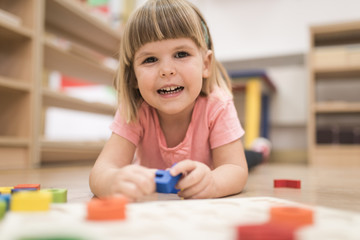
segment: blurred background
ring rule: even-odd
[[[360,165],[360,12],[360,2],[356,0],[335,0],[331,1],[319,0],[190,0],[201,10],[207,21],[213,38],[216,56],[225,66],[233,80],[234,99],[240,119],[246,131],[244,142],[247,148],[261,147],[261,139],[270,140],[272,150],[269,161],[278,162],[313,164],[347,164]],[[122,29],[132,11],[146,1],[139,0],[0,0],[0,168],[4,169],[33,167],[55,164],[93,163],[110,133],[109,127],[117,104],[116,94],[112,86],[117,67]]]

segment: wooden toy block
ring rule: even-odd
[[[1,194],[0,197],[0,201],[5,201],[6,205],[6,210],[7,212],[10,208],[11,198],[11,194]]]
[[[310,209],[295,207],[272,207],[270,210],[270,221],[273,222],[290,225],[294,227],[300,227],[305,225],[309,225],[313,224],[313,211]]]
[[[31,188],[35,188],[39,190],[40,190],[40,184],[19,184],[13,187],[16,189],[20,189]]]
[[[157,170],[156,173],[155,179],[156,187],[156,191],[159,193],[177,193],[179,190],[175,188],[175,186],[179,180],[181,176],[181,174],[180,174],[176,176],[172,176],[168,170]]]
[[[300,189],[301,187],[301,182],[300,180],[296,180],[280,179],[275,179],[274,182],[274,188],[295,188]]]
[[[64,235],[63,237],[62,235],[58,236],[59,235],[51,236],[53,235],[48,236],[44,235],[46,236],[37,236],[23,237],[17,240],[84,240],[84,238],[76,236]]]
[[[90,201],[87,206],[87,219],[90,220],[104,221],[111,220],[122,220],[126,218],[126,205],[128,201],[125,197],[110,197],[108,198],[95,198]]]
[[[52,201],[52,194],[48,192],[32,191],[24,191],[14,194],[12,197],[10,209],[13,211],[48,211],[50,208],[50,204]]]
[[[11,190],[11,192],[12,194],[24,191],[38,191],[38,189],[36,188],[15,188]]]
[[[10,194],[12,189],[15,187],[0,187],[0,193],[3,194]]]
[[[67,201],[67,189],[59,189],[56,188],[52,189],[42,189],[41,192],[48,192],[52,194],[52,203],[66,203]]]
[[[4,217],[7,210],[7,204],[5,200],[4,199],[0,199],[0,220]]]
[[[295,239],[294,228],[283,226],[269,222],[269,223],[260,224],[256,225],[242,225],[237,227],[237,240],[293,240]]]

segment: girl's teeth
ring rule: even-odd
[[[166,87],[168,88],[163,88],[159,90],[158,91],[159,94],[166,94],[175,93],[180,91],[184,88],[182,87]]]

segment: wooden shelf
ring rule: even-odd
[[[73,97],[68,96],[62,93],[57,92],[47,89],[43,89],[43,96],[44,106],[50,106],[75,110],[96,113],[100,114],[113,115],[115,112],[116,107],[108,104],[99,103],[93,102],[89,102]]]
[[[358,120],[360,113],[360,94],[356,93],[360,86],[358,82],[360,78],[360,54],[357,45],[360,44],[360,21],[353,22],[310,27],[310,41],[311,45],[309,55],[309,69],[310,73],[309,90],[309,100],[310,108],[308,120],[308,157],[311,164],[326,166],[330,165],[341,166],[360,166],[360,144],[356,142],[357,130],[360,126]],[[352,144],[322,144],[319,142],[338,142],[341,138]],[[338,129],[338,131],[331,131],[322,134],[320,129],[324,127]],[[340,135],[341,131],[345,132],[349,135]],[[353,84],[345,87],[344,84]]]
[[[317,77],[331,78],[342,77],[360,77],[360,65],[358,66],[349,66],[333,67],[329,67],[315,68],[314,71]]]
[[[27,138],[9,137],[0,137],[0,147],[5,147],[3,146],[10,147],[28,147],[29,145],[29,139]]]
[[[46,1],[46,8],[45,13],[47,28],[61,35],[69,37],[77,42],[83,43],[92,47],[92,48],[111,56],[117,56],[119,49],[119,42],[121,38],[120,31],[110,28],[109,26],[90,14],[84,7],[84,6],[73,0],[52,0],[50,1]]]
[[[116,72],[115,67],[109,66],[109,59],[118,59],[121,36],[121,30],[114,29],[91,14],[88,8],[79,1],[67,0],[2,0],[0,4],[0,154],[0,169],[27,168],[40,166],[44,162],[87,160],[95,161],[105,142],[60,142],[43,140],[46,120],[46,115],[43,110],[49,107],[63,108],[106,115],[114,115],[117,107],[102,103],[89,102],[58,92],[51,91],[47,86],[49,79],[45,79],[50,71],[57,71],[70,79],[80,79],[86,82],[104,85],[112,86]]]
[[[314,111],[318,113],[360,113],[360,102],[358,103],[338,102],[322,102],[320,103],[316,103],[314,106]]]
[[[330,46],[346,44],[359,43],[360,41],[360,21],[356,21],[352,22],[347,22],[335,24],[325,25],[313,26],[310,31],[314,38],[314,44],[317,46]]]
[[[0,76],[0,89],[12,90],[16,91],[29,92],[31,87],[30,84],[22,82],[21,82],[18,80],[5,77]]]
[[[29,39],[33,37],[33,33],[31,29],[21,26],[16,26],[3,21],[2,21],[0,17],[0,37],[2,40],[15,40],[19,39],[28,38]]]
[[[55,141],[51,141],[43,140],[41,143],[41,157],[43,163],[55,162],[74,161],[94,161],[97,157],[101,151],[105,143],[105,142],[101,141],[95,142],[85,142]]]
[[[115,75],[115,71],[103,65],[94,63],[94,61],[73,54],[69,51],[61,48],[57,46],[51,42],[45,39],[44,43],[44,60],[45,68],[59,71],[66,75],[81,79],[85,79],[92,82],[97,83],[103,84],[112,85]]]

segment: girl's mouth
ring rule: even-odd
[[[175,87],[170,87],[162,88],[156,91],[161,95],[172,94],[177,93],[183,90],[185,88],[181,86],[173,86]]]

